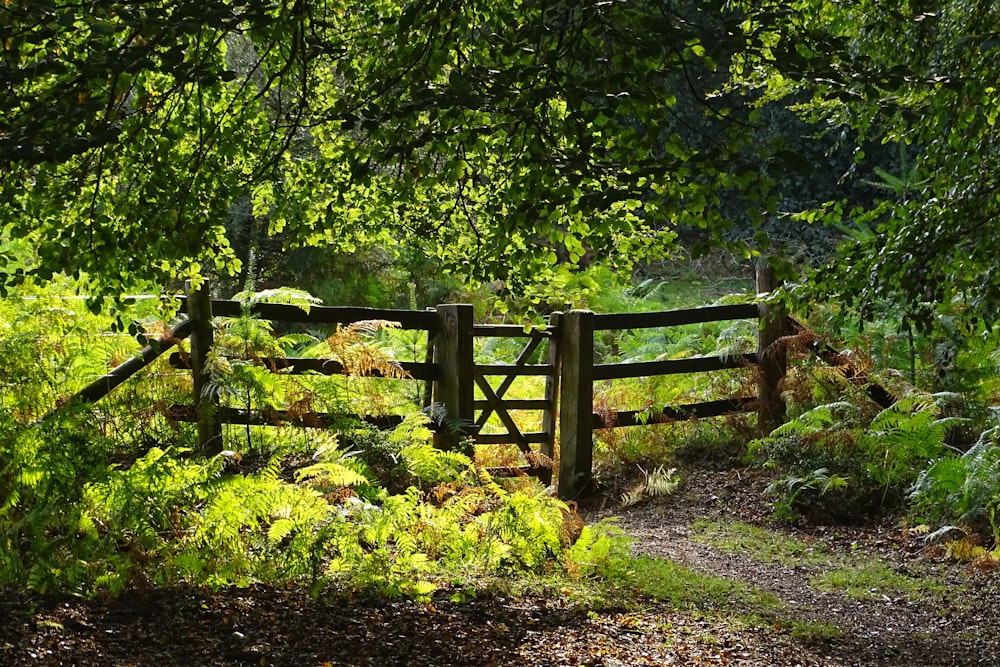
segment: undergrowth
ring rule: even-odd
[[[375,369],[391,377],[398,368],[377,337],[387,328],[380,322],[347,327],[329,334],[279,332],[248,315],[220,321],[210,389],[224,405],[266,413],[282,408],[293,414],[337,409],[346,416],[336,431],[288,428],[280,423],[225,427],[225,451],[208,459],[195,454],[194,428],[172,420],[168,406],[190,395],[190,374],[176,374],[159,362],[143,377],[158,390],[145,394],[130,386],[92,406],[72,405],[53,411],[69,387],[62,380],[85,360],[99,376],[108,366],[93,363],[93,346],[60,347],[58,333],[101,327],[103,322],[83,312],[56,312],[41,306],[9,320],[24,333],[9,329],[3,352],[14,358],[32,357],[37,363],[23,365],[19,391],[4,391],[0,427],[0,585],[82,595],[120,592],[132,586],[186,582],[214,586],[294,582],[319,590],[370,591],[425,599],[439,589],[491,576],[518,573],[586,578],[620,555],[619,538],[599,527],[585,527],[574,509],[533,484],[498,484],[488,472],[463,454],[434,448],[427,416],[413,411],[394,432],[380,433],[364,425],[356,416],[384,406],[373,382],[354,387],[350,378],[284,377],[259,367],[261,359],[314,352],[334,356],[349,373]],[[273,292],[245,296],[245,301],[298,299],[300,295]],[[141,418],[157,425],[134,432],[129,429]]]
[[[900,399],[890,407],[882,410],[869,419],[864,409],[851,402],[841,401],[819,405],[778,427],[769,436],[752,441],[749,447],[749,457],[781,471],[781,476],[767,488],[777,498],[776,511],[781,518],[794,519],[802,514],[838,521],[853,521],[870,514],[888,511],[901,507],[920,470],[946,451],[946,433],[960,419],[943,415],[946,404],[956,398],[953,394],[914,394]]]
[[[774,607],[752,590],[697,576],[662,561],[628,558],[626,540],[612,525],[584,526],[574,509],[525,476],[499,481],[486,472],[486,463],[516,467],[522,454],[513,448],[474,458],[435,449],[426,416],[415,409],[420,387],[401,372],[397,358],[420,362],[426,355],[426,340],[380,321],[318,331],[283,330],[249,316],[252,302],[270,300],[308,307],[314,300],[302,292],[271,290],[240,295],[246,306],[241,318],[218,318],[210,390],[224,407],[305,419],[318,412],[344,415],[332,430],[292,428],[275,418],[267,425],[226,426],[224,452],[208,459],[196,455],[194,428],[171,417],[170,405],[190,399],[190,374],[174,372],[163,359],[95,406],[62,405],[73,391],[135,353],[146,337],[93,335],[111,329],[111,320],[35,290],[29,300],[0,302],[0,356],[10,379],[0,389],[0,584],[87,596],[155,583],[188,582],[213,586],[295,582],[315,590],[368,591],[426,599],[442,590],[464,596],[485,581],[512,574],[594,591],[587,582],[603,580],[610,597],[614,586],[685,606],[721,603],[736,596],[750,606]],[[779,517],[851,520],[908,505],[913,519],[944,530],[993,536],[988,544],[956,539],[953,549],[984,557],[1000,541],[997,436],[990,430],[969,448],[954,448],[951,435],[967,424],[956,419],[952,393],[900,395],[893,408],[877,409],[841,371],[796,363],[784,384],[790,422],[749,446],[749,458],[775,469],[774,494]],[[674,491],[676,462],[690,456],[742,461],[756,424],[752,415],[657,424],[659,408],[724,396],[753,395],[753,371],[738,369],[713,378],[673,376],[601,383],[594,406],[609,427],[595,433],[596,477],[618,491],[625,504]],[[751,350],[756,331],[740,323],[602,334],[594,345],[601,362],[679,358],[699,354],[730,356]],[[261,361],[289,356],[334,357],[347,372],[333,376],[272,373]],[[508,361],[520,351],[517,341],[486,340],[476,351],[482,360]],[[358,417],[376,413],[407,415],[401,427],[387,433],[363,424]],[[163,333],[167,328],[152,303],[137,318],[137,332]],[[521,378],[508,389],[508,398],[538,398],[540,378]],[[641,428],[612,428],[618,410],[640,410],[649,424]],[[625,296],[631,305],[665,288],[648,284]],[[532,431],[538,416],[512,412],[524,431]],[[383,379],[349,377],[374,368]],[[544,346],[530,360],[539,364]]]

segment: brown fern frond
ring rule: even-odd
[[[398,328],[400,323],[381,320],[364,320],[344,326],[339,326],[336,332],[328,338],[326,342],[332,353],[341,364],[343,374],[353,376],[362,376],[379,375],[386,378],[400,379],[411,378],[410,374],[399,366],[386,351],[366,340],[362,334],[368,334],[387,328]]]
[[[601,418],[602,428],[609,429],[614,427],[617,422],[617,412],[612,407],[606,396],[595,396],[594,401],[594,410]]]
[[[552,469],[554,467],[554,463],[553,459],[536,451],[525,452],[524,457],[532,468]]]
[[[301,420],[304,416],[314,413],[314,405],[316,398],[316,393],[302,387],[300,387],[290,395],[287,412],[288,417],[293,420]]]
[[[560,531],[560,537],[563,544],[569,547],[576,542],[582,533],[585,523],[578,513],[575,506],[571,506],[567,509],[562,510],[563,520]]]
[[[374,320],[361,320],[348,325],[349,328],[357,332],[372,333],[385,329],[396,329],[401,327],[400,323],[396,321],[382,320],[372,319]]]
[[[819,340],[819,336],[814,332],[808,329],[802,328],[794,333],[779,337],[773,343],[785,345],[787,349],[799,351],[811,351],[814,344]]]
[[[897,402],[919,391],[919,389],[905,380],[902,374],[891,369],[878,374],[878,380],[883,389]]]
[[[622,493],[620,499],[623,507],[628,507],[637,504],[643,500],[645,496],[645,484],[639,484]]]
[[[819,366],[813,369],[812,371],[818,379],[834,382],[839,381],[843,381],[845,378],[849,380],[853,379],[851,373],[852,367],[846,366]]]

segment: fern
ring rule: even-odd
[[[770,438],[801,437],[825,431],[837,424],[843,424],[857,415],[858,411],[855,405],[848,402],[841,401],[817,406],[802,414],[799,418],[782,424],[770,434]]]
[[[995,427],[984,432],[973,446],[963,454],[948,453],[936,460],[920,474],[912,488],[910,498],[917,513],[932,523],[956,523],[983,526],[990,512],[1000,506],[1000,446],[996,443],[1000,427]]]
[[[673,494],[679,486],[680,480],[676,475],[676,468],[665,469],[665,466],[660,466],[658,469],[648,475],[646,487],[646,494],[651,497]]]
[[[0,441],[0,584],[29,585],[38,590],[88,595],[101,591],[119,592],[130,586],[180,582],[214,586],[304,581],[317,586],[332,583],[424,599],[434,591],[441,571],[459,578],[519,569],[583,571],[568,553],[583,523],[570,507],[543,492],[507,491],[463,454],[436,450],[426,416],[412,415],[389,436],[347,427],[338,438],[324,431],[247,426],[255,452],[234,447],[208,461],[190,456],[191,429],[167,422],[157,410],[190,391],[189,374],[163,375],[165,364],[149,373],[168,388],[157,395],[123,387],[128,399],[102,401],[100,411],[68,409],[58,419],[28,427],[79,379],[70,375],[104,372],[109,364],[135,353],[130,337],[93,337],[91,317],[67,308],[39,308],[44,331],[24,329],[18,317],[0,317],[0,359],[17,379],[0,386],[0,428],[10,436]],[[276,335],[273,326],[250,316],[252,303],[268,301],[308,306],[315,301],[302,294],[260,292],[238,295],[246,304],[242,318],[217,319],[216,354],[208,360],[213,380],[207,389],[225,405],[265,410],[278,404],[303,413],[329,406],[371,411],[363,390],[352,395],[344,378],[284,377],[261,367],[260,360],[313,346],[313,353],[337,355],[351,373],[372,370],[402,378],[384,342],[392,325],[374,322],[343,329],[318,346],[319,335]],[[397,473],[401,494],[380,488],[367,453],[373,449]],[[377,379],[368,391],[387,404],[385,384]],[[90,359],[76,356],[88,343],[99,353]],[[419,357],[423,341],[414,337],[409,345]]]
[[[769,489],[780,495],[779,508],[788,515],[815,509],[844,517],[902,501],[906,490],[914,483],[918,472],[946,451],[945,440],[947,431],[963,421],[953,417],[941,417],[943,406],[954,399],[953,394],[911,394],[878,413],[866,424],[861,409],[844,401],[821,405],[778,427],[769,436],[749,443],[750,456],[765,459],[768,465],[788,470]],[[835,500],[829,496],[836,490]]]
[[[273,543],[280,543],[293,532],[296,526],[295,521],[288,517],[279,518],[271,524],[267,534],[269,540]]]
[[[323,303],[320,299],[302,290],[286,287],[259,291],[246,290],[236,294],[233,298],[245,304],[252,305],[259,303],[273,303],[295,305],[308,314],[311,306]]]
[[[907,397],[879,413],[872,421],[862,440],[863,444],[874,457],[868,467],[874,478],[888,489],[904,480],[913,481],[910,477],[915,466],[923,467],[929,460],[941,455],[945,448],[944,442],[947,430],[967,420],[951,417],[940,417],[943,402],[956,399],[955,394],[914,395]]]
[[[406,378],[410,375],[393,361],[391,353],[365,338],[365,334],[370,334],[386,328],[399,328],[399,323],[377,320],[370,320],[356,322],[346,326],[338,327],[337,332],[326,340],[332,354],[342,365],[345,374],[363,376],[376,372],[386,378]]]
[[[679,486],[680,480],[676,475],[676,468],[667,469],[663,465],[650,473],[642,470],[644,477],[643,481],[622,494],[621,499],[623,506],[629,506],[637,504],[646,498],[652,498],[674,493]]]
[[[368,478],[356,471],[342,464],[334,462],[322,462],[297,470],[296,475],[296,482],[309,480],[316,486],[321,488],[336,487],[346,487],[369,484]]]
[[[754,321],[744,320],[736,320],[716,336],[716,347],[710,356],[717,356],[727,359],[734,359],[745,353],[750,352],[756,346],[757,330]]]
[[[404,447],[400,452],[401,458],[408,472],[421,484],[431,487],[455,481],[472,463],[468,456],[458,452],[441,450],[428,443],[414,443]]]
[[[456,481],[472,464],[471,459],[462,453],[438,449],[433,444],[433,433],[429,427],[430,422],[426,415],[419,413],[407,415],[404,421],[389,435],[389,442],[398,452],[400,462],[410,476],[419,484],[427,488]]]

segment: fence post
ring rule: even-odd
[[[223,444],[221,424],[218,419],[218,409],[217,398],[205,397],[205,389],[209,379],[207,367],[207,357],[214,344],[214,331],[212,319],[212,306],[209,285],[205,281],[198,290],[192,289],[189,282],[185,286],[187,297],[187,314],[193,325],[190,336],[191,362],[193,381],[193,394],[198,433],[199,447],[204,455],[213,455],[223,451]]]
[[[572,310],[562,316],[559,336],[561,351],[560,427],[560,463],[558,485],[558,495],[564,499],[573,499],[588,491],[591,482],[593,455],[593,399],[594,313],[587,310]]]
[[[426,338],[424,363],[428,365],[433,364],[434,360],[435,335],[433,329],[428,329]],[[433,380],[429,379],[425,381],[422,399],[421,408],[425,410],[431,406],[433,402],[433,392],[435,384]],[[426,311],[433,311],[433,308],[427,307]]]
[[[758,305],[760,321],[757,355],[759,369],[758,398],[758,426],[762,435],[766,435],[779,426],[784,420],[786,406],[781,396],[780,384],[786,373],[787,363],[787,353],[785,345],[776,341],[784,335],[785,315],[781,307],[762,302]],[[758,296],[772,292],[780,286],[773,267],[769,265],[766,259],[762,258],[757,261],[756,270],[756,283]]]
[[[561,343],[562,313],[557,311],[548,315],[547,328],[550,335],[547,346],[547,363],[551,368],[551,374],[546,376],[544,392],[545,406],[542,417],[542,431],[546,434],[545,439],[540,445],[540,454],[545,457],[551,462],[555,460],[555,439],[558,423],[559,395],[562,347]],[[552,471],[550,469],[539,475],[544,484],[550,484],[552,479]]]
[[[473,306],[469,304],[447,304],[437,306],[438,322],[434,353],[441,376],[435,385],[435,400],[446,410],[446,420],[443,428],[438,431],[434,442],[443,449],[455,449],[470,433],[470,428],[474,423],[474,400],[475,370],[473,352]]]

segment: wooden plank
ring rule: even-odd
[[[285,357],[264,357],[252,360],[256,363],[273,371],[281,371],[286,374],[297,375],[309,372],[327,375],[338,375],[343,374],[343,366],[339,361],[332,359]],[[418,362],[393,362],[398,367],[409,374],[410,378],[418,380],[436,380],[440,375],[439,369],[433,363],[429,364]],[[170,364],[175,368],[190,368],[190,361],[186,356],[175,353],[170,356]],[[363,377],[385,377],[380,371],[374,370],[363,375]]]
[[[501,401],[504,407],[508,410],[546,410],[549,406],[549,402],[544,399],[505,399],[501,397]],[[488,400],[476,400],[474,403],[476,410],[489,410],[492,415],[492,410]]]
[[[476,373],[475,379],[477,384],[480,388],[493,410],[507,430],[508,434],[523,452],[530,452],[531,448],[527,442],[523,437],[519,428],[507,411],[499,398],[483,375]],[[481,426],[478,422],[476,426]]]
[[[447,449],[456,449],[473,429],[475,422],[474,403],[475,371],[472,330],[473,326],[473,306],[469,304],[449,304],[438,306],[436,313],[437,319],[435,349],[436,362],[441,374],[436,384],[436,401],[444,407],[446,423],[449,427],[438,432],[436,442],[437,446]]]
[[[540,344],[541,339],[531,339],[526,346],[522,349],[514,363],[515,366],[523,366],[525,362]],[[517,376],[513,375],[507,375],[498,387],[495,394],[501,399],[507,391],[514,382]],[[491,415],[493,410],[491,405],[487,405],[477,420],[477,424],[481,427],[485,424]]]
[[[269,426],[286,425],[298,427],[327,428],[359,421],[373,425],[383,430],[394,428],[403,422],[404,417],[397,415],[371,415],[361,416],[350,414],[343,414],[308,412],[292,412],[283,409],[249,410],[221,406],[217,411],[217,419],[224,424]],[[189,405],[172,405],[167,413],[170,418],[180,422],[195,422],[196,418],[194,407]]]
[[[757,354],[747,353],[730,357],[697,357],[684,359],[596,365],[593,370],[593,380],[603,380],[687,373],[709,372],[727,369],[743,368],[756,363]]]
[[[594,429],[614,428],[619,427],[636,426],[685,420],[715,417],[730,414],[755,411],[758,400],[754,397],[738,397],[677,406],[666,406],[652,412],[648,410],[638,411],[621,411],[614,414],[612,423],[605,423],[604,419],[600,413],[593,413]]]
[[[416,311],[392,309],[380,309],[361,307],[344,307],[312,306],[308,313],[299,307],[289,304],[257,303],[250,308],[254,316],[263,319],[278,321],[317,324],[348,324],[368,320],[380,320],[398,322],[403,329],[433,329],[438,321],[435,311]],[[213,315],[225,317],[241,317],[243,310],[241,302],[230,300],[212,300]],[[187,298],[181,297],[181,312],[186,312],[189,306]]]
[[[560,426],[560,462],[558,484],[558,496],[563,499],[574,499],[588,492],[591,486],[593,457],[592,423],[593,401],[594,312],[582,310],[573,310],[563,315],[560,328],[560,344],[562,348]]]
[[[558,423],[559,393],[561,369],[561,340],[558,334],[548,340],[547,359],[547,364],[553,367],[553,372],[545,378],[544,401],[546,405],[542,417],[542,431],[547,434],[546,440],[540,443],[539,454],[553,461],[555,457],[555,440]],[[554,312],[549,315],[548,324],[550,330],[557,334],[562,320],[562,312]],[[551,483],[552,472],[549,468],[547,475],[542,478],[547,485]]]
[[[105,396],[132,376],[147,366],[160,356],[189,335],[193,327],[193,322],[189,319],[185,319],[173,327],[167,335],[160,337],[151,337],[148,344],[135,356],[119,365],[103,376],[95,380],[71,397],[66,403],[70,404],[77,402],[93,403]]]
[[[517,444],[509,433],[491,434],[486,434],[480,433],[474,436],[476,444],[483,445]],[[539,443],[544,442],[546,434],[542,432],[530,432],[526,433],[522,433],[521,436],[527,443]]]
[[[521,365],[509,364],[475,364],[476,370],[484,375],[536,376],[552,375],[553,367],[549,364],[525,364]]]
[[[733,304],[735,305],[713,306],[689,309],[643,313],[601,314],[595,315],[594,330],[623,329],[631,329],[676,326],[709,322],[744,319],[755,319],[759,316],[756,304]]]
[[[476,324],[473,328],[473,332],[476,337],[502,337],[525,338],[550,338],[553,334],[548,328],[544,329],[533,326],[526,331],[524,327],[517,325],[502,325]]]

